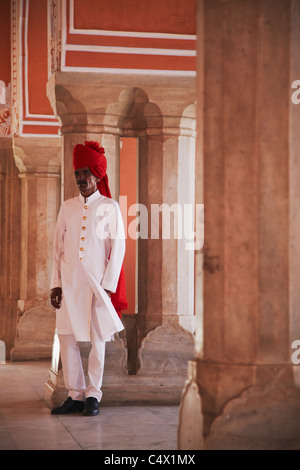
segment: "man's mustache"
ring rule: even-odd
[[[87,182],[83,180],[80,180],[75,183],[78,185],[87,185]]]

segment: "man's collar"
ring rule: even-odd
[[[97,189],[93,194],[86,198],[80,193],[79,196],[81,202],[84,203],[91,203],[95,201],[101,197],[100,193]]]

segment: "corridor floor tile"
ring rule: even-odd
[[[42,398],[44,384],[48,377],[49,363],[45,361],[32,361],[21,363],[9,363],[0,366],[0,450],[146,450],[176,450],[177,444],[178,406],[136,406],[100,407],[100,414],[95,417],[85,417],[77,414],[60,416],[53,416]]]

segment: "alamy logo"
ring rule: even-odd
[[[0,340],[0,364],[6,364],[6,347],[4,341]]]
[[[297,105],[300,104],[300,80],[294,80],[292,84],[292,89],[296,89],[297,90],[293,92],[291,97],[292,103]]]
[[[300,340],[294,340],[291,346],[293,350],[294,348],[295,350],[292,355],[291,358],[292,363],[296,365],[300,364]]]
[[[99,218],[96,231],[97,235],[99,239],[105,239],[108,237],[113,239],[118,238],[144,239],[183,240],[184,244],[186,250],[201,250],[204,243],[204,204],[182,204],[174,203],[171,206],[165,203],[159,204],[151,204],[150,208],[140,203],[127,206],[127,196],[120,196],[119,201],[119,205],[124,219],[125,232],[121,231],[118,222],[118,218],[117,209],[113,205],[108,203],[99,205],[96,214]],[[133,218],[128,225],[127,223],[128,217]]]

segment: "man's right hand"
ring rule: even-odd
[[[60,287],[56,287],[56,288],[51,289],[50,293],[50,297],[51,303],[54,308],[59,309],[61,306],[62,293],[62,289]]]

